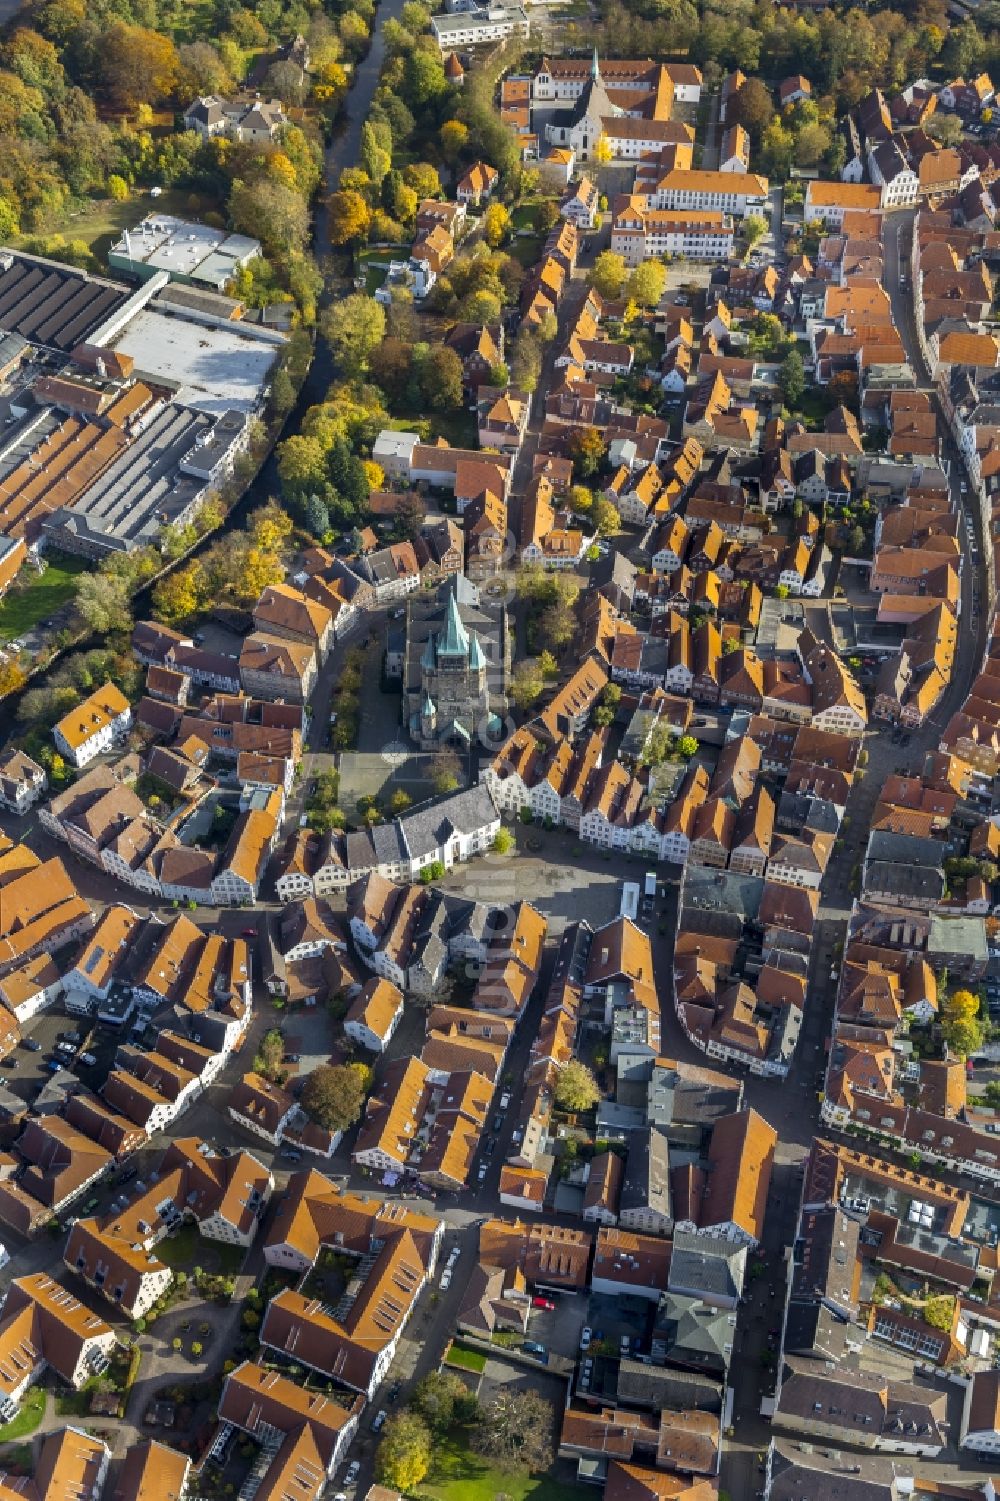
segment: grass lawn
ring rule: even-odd
[[[37,1429],[45,1414],[46,1394],[39,1386],[32,1386],[27,1392],[17,1415],[9,1422],[0,1427],[0,1444],[27,1437]]]
[[[807,427],[820,429],[829,410],[829,406],[824,396],[819,390],[807,387],[801,398],[796,404],[795,415],[801,418]]]
[[[176,1271],[182,1270],[192,1274],[197,1265],[205,1272],[222,1275],[235,1275],[242,1265],[246,1252],[244,1248],[202,1238],[194,1226],[188,1225],[157,1244],[156,1254],[162,1262]]]
[[[481,1374],[485,1368],[487,1357],[484,1352],[453,1343],[447,1355],[447,1363]]]
[[[0,639],[11,640],[22,635],[53,615],[75,595],[77,576],[91,567],[87,560],[67,554],[53,551],[46,554],[47,567],[40,575],[30,566],[25,566],[0,605]]]
[[[540,258],[545,239],[539,235],[524,236],[518,234],[505,248],[508,253],[526,268],[533,267]]]
[[[445,413],[429,414],[434,437],[441,436],[453,447],[478,448],[478,429],[475,414],[463,408]]]
[[[79,240],[84,242],[101,265],[106,267],[106,256],[111,246],[126,228],[131,229],[152,211],[191,218],[187,207],[189,192],[185,190],[165,188],[159,198],[153,199],[146,193],[137,194],[123,204],[110,198],[94,200],[78,212],[67,217],[57,228],[69,240]]]
[[[469,1449],[466,1433],[459,1428],[443,1436],[435,1436],[433,1466],[429,1475],[413,1494],[425,1501],[492,1501],[500,1493],[515,1501],[578,1501],[580,1493],[578,1485],[556,1481],[550,1473],[533,1476],[512,1474],[494,1467]]]
[[[55,1399],[56,1411],[61,1416],[74,1417],[84,1417],[89,1415],[91,1400],[98,1378],[93,1376],[79,1390],[69,1389],[58,1394]]]

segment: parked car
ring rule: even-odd
[[[535,1308],[550,1311],[554,1311],[556,1306],[554,1302],[542,1296],[533,1296],[531,1306]]]
[[[71,1031],[63,1034],[63,1037],[66,1042],[77,1045],[82,1042],[82,1034],[77,1031]]]
[[[450,1267],[446,1267],[440,1279],[439,1287],[442,1291],[446,1291],[450,1285],[452,1275]]]
[[[284,1056],[284,1062],[289,1063],[299,1063],[301,1060],[301,1055],[297,1053],[289,1053]]]
[[[499,1102],[500,1109],[505,1111],[509,1106],[511,1097],[509,1091],[504,1091]]]
[[[351,1462],[345,1475],[345,1484],[350,1485],[355,1483],[360,1473],[361,1466],[359,1460],[355,1460]]]
[[[372,1423],[371,1427],[373,1432],[379,1432],[384,1425],[388,1417],[387,1409],[380,1409]]]
[[[89,1052],[83,1052],[79,1058],[79,1062],[85,1066],[92,1067],[97,1064],[97,1056]]]
[[[503,1118],[502,1114],[498,1114],[494,1117],[493,1124],[493,1131],[499,1133],[503,1126]]]
[[[297,1151],[283,1148],[280,1153],[281,1157],[287,1160],[296,1162],[301,1161],[301,1153]]]
[[[35,1052],[41,1051],[42,1046],[38,1041],[33,1038],[26,1038],[21,1041],[23,1041],[23,1045],[28,1051]]]
[[[241,937],[249,939],[256,939],[258,935],[257,929],[250,927],[241,930]]]
[[[581,1332],[580,1341],[580,1349],[584,1351],[588,1350],[590,1346],[592,1338],[592,1329],[588,1326],[584,1326]]]

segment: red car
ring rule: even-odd
[[[554,1302],[541,1296],[536,1296],[532,1298],[532,1307],[550,1311],[554,1311],[556,1306]]]
[[[241,937],[249,939],[256,939],[258,935],[257,928],[246,928],[241,931]]]

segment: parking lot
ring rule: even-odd
[[[544,1346],[551,1352],[575,1360],[579,1353],[581,1331],[586,1321],[587,1299],[582,1295],[541,1293],[556,1306],[551,1311],[532,1307],[526,1337]]]

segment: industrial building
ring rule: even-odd
[[[108,253],[109,267],[133,279],[146,281],[160,272],[166,272],[171,279],[185,284],[210,287],[221,293],[239,269],[262,253],[259,240],[154,212],[132,230],[126,230]]]

